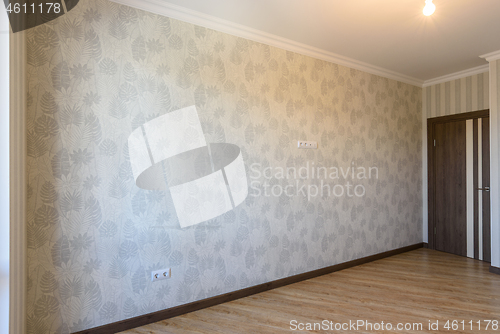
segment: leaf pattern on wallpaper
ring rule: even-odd
[[[118,40],[122,40],[128,37],[129,36],[128,32],[127,25],[124,21],[120,20],[117,17],[112,19],[109,25],[109,35],[117,39]]]
[[[236,286],[236,278],[232,275],[228,275],[224,280],[224,284],[226,287],[231,289],[232,288]]]
[[[126,240],[120,244],[119,253],[119,257],[125,260],[126,260],[137,255],[138,251],[138,247],[136,243],[132,241],[128,240]]]
[[[137,306],[132,298],[127,298],[124,303],[123,308],[124,315],[128,318],[130,318],[136,315],[138,311],[138,310]]]
[[[231,244],[230,253],[231,256],[236,257],[240,256],[243,252],[243,246],[240,240],[233,240]]]
[[[184,282],[189,286],[199,281],[199,278],[200,274],[198,270],[198,269],[191,267],[187,269],[184,278]]]
[[[185,70],[186,69],[182,69],[178,71],[176,79],[176,85],[179,87],[186,89],[191,87],[192,83],[192,81],[189,75]]]
[[[255,77],[254,65],[251,61],[246,64],[244,72],[245,72],[245,79],[249,82],[250,82],[254,81]]]
[[[186,74],[191,75],[198,73],[199,69],[199,65],[196,59],[192,57],[189,57],[184,60],[184,70]]]
[[[99,315],[104,319],[108,320],[114,318],[118,311],[118,308],[116,304],[108,301],[109,302],[104,303],[103,305],[99,311]]]
[[[53,206],[54,202],[58,199],[58,194],[54,185],[49,181],[45,181],[41,188],[40,193],[40,199],[41,197],[43,203],[46,204],[52,204]]]
[[[85,32],[85,39],[82,52],[84,56],[87,56],[91,58],[97,59],[101,58],[102,52],[102,50],[99,36],[98,35],[93,29],[91,29]]]
[[[33,315],[27,315],[26,324],[26,326],[27,334],[33,334],[46,333],[48,328],[46,323],[42,318],[36,317]]]
[[[195,266],[197,265],[199,261],[199,257],[194,249],[191,249],[188,254],[188,264],[191,266]]]
[[[242,241],[247,240],[249,236],[249,232],[248,228],[244,226],[240,226],[237,231],[237,235],[236,237],[238,241]]]
[[[80,107],[76,105],[75,105],[71,107],[70,106],[66,106],[60,111],[59,116],[59,120],[64,127],[66,127],[70,125],[80,126],[83,122],[83,113]]]
[[[174,50],[181,50],[183,47],[183,41],[180,36],[179,36],[176,34],[173,35],[172,34],[168,40],[170,48],[171,48]]]
[[[222,257],[218,257],[215,262],[215,266],[217,273],[219,281],[223,281],[226,276],[226,266]]]
[[[118,149],[118,148],[115,142],[112,140],[108,138],[108,139],[103,140],[99,146],[99,149],[102,155],[104,155],[110,157],[114,156],[117,153]]]
[[[158,17],[160,32],[167,37],[171,34],[171,23],[170,18],[161,16],[162,17]]]
[[[54,95],[49,92],[44,92],[43,94],[40,102],[40,106],[42,110],[45,114],[49,114],[51,115],[57,112],[59,108],[58,105],[55,100]]]
[[[51,161],[52,173],[56,178],[61,179],[63,175],[64,176],[67,177],[70,172],[70,166],[71,168],[69,154],[67,150],[63,148],[52,157]]]
[[[66,61],[62,61],[52,69],[51,74],[52,82],[54,89],[60,91],[63,89],[68,89],[70,85],[70,73],[68,65]]]
[[[44,295],[39,299],[37,300],[34,306],[34,312],[35,316],[42,318],[45,318],[52,314],[56,313],[58,311],[59,307],[59,303],[57,299],[52,296]]]
[[[160,232],[157,236],[157,242],[159,246],[160,253],[164,255],[163,256],[167,257],[170,255],[171,251],[171,243],[169,235],[164,232]]]
[[[123,277],[128,274],[127,264],[124,259],[120,258],[119,256],[115,256],[111,262],[111,263],[108,270],[108,277],[114,279],[119,279]]]
[[[198,86],[194,91],[194,97],[196,105],[203,106],[206,104],[206,94],[205,87],[202,85],[198,85]]]
[[[82,279],[79,277],[74,277],[72,278],[68,278],[64,280],[61,284],[59,291],[61,295],[61,298],[64,303],[67,303],[69,298],[77,298],[81,296],[83,292],[83,288]]]
[[[93,327],[93,322],[89,319],[86,316],[85,318],[81,319],[83,318],[78,319],[76,322],[73,322],[71,328],[70,326],[70,331],[71,333],[80,331],[84,329]]]
[[[123,70],[124,79],[129,82],[133,82],[137,80],[137,74],[133,65],[129,62],[127,62],[124,67]]]
[[[62,39],[67,39],[65,40],[72,39],[78,41],[80,41],[83,37],[83,28],[80,22],[75,19],[71,20],[68,18],[61,23],[61,30],[60,32]]]
[[[99,120],[94,113],[90,113],[85,116],[84,125],[84,127],[82,137],[84,141],[92,141],[96,143],[100,142],[102,137],[102,133],[101,126]]]
[[[255,135],[255,133],[254,128],[252,124],[250,124],[246,127],[245,132],[245,139],[246,143],[250,144],[254,141]]]
[[[146,271],[141,267],[137,269],[137,270],[134,274],[131,279],[132,285],[132,289],[134,293],[138,294],[145,290],[146,286]]]
[[[52,263],[56,266],[61,268],[62,264],[67,264],[70,259],[71,252],[70,250],[70,246],[68,238],[65,236],[63,236],[57,240],[55,244],[52,246],[51,251]]]
[[[160,83],[158,86],[157,92],[155,96],[156,101],[163,112],[169,110],[171,106],[171,97],[169,88],[163,83]]]
[[[56,209],[50,206],[44,205],[37,209],[35,216],[35,224],[42,227],[47,227],[50,225],[55,225],[57,222],[59,218],[59,214]]]
[[[37,249],[45,245],[48,241],[47,229],[42,226],[35,224],[28,224],[27,235],[27,240],[28,248],[31,249]]]
[[[119,98],[123,101],[127,103],[128,102],[134,101],[137,99],[138,93],[136,88],[130,84],[129,83],[125,83],[120,86],[119,91]]]
[[[60,207],[63,214],[66,214],[72,211],[78,212],[82,210],[83,206],[83,197],[81,192],[76,190],[72,192],[66,191],[60,200]]]
[[[178,251],[173,251],[169,258],[169,262],[171,266],[179,266],[181,263],[182,265],[183,259],[184,257],[182,253]]]
[[[224,82],[226,79],[226,71],[224,63],[221,58],[217,58],[214,62],[214,69],[216,76],[217,80],[220,82]]]
[[[188,54],[192,57],[196,57],[199,55],[199,51],[195,41],[192,38],[188,40],[187,46]]]
[[[120,5],[119,10],[118,18],[122,21],[129,24],[137,21],[138,17],[136,9],[126,6],[121,6]]]
[[[112,101],[111,102],[109,106],[109,115],[117,119],[122,119],[128,116],[129,112],[126,103],[127,102],[122,99],[117,97]]]
[[[37,158],[42,156],[46,154],[48,150],[47,143],[45,139],[39,135],[33,130],[28,130],[27,135],[27,153],[28,157]]]
[[[59,39],[57,33],[51,28],[47,25],[42,25],[34,36],[34,38],[35,42],[45,48],[52,48],[58,45]]]
[[[134,222],[130,219],[126,219],[128,220],[124,223],[123,232],[125,237],[128,238],[132,239],[133,238],[137,235],[137,229],[134,224]]]
[[[50,294],[58,288],[58,283],[53,272],[47,271],[45,271],[40,281],[40,287],[42,292],[46,294]]]
[[[53,137],[53,136],[57,135],[58,131],[59,131],[59,127],[56,121],[51,117],[45,116],[47,115],[42,115],[42,116],[38,118],[35,124],[35,129],[34,129],[36,134],[43,138]]]
[[[120,199],[124,197],[128,194],[129,191],[126,182],[122,179],[117,176],[115,176],[111,182],[110,182],[108,190],[108,196],[109,196],[116,199]]]
[[[201,245],[202,244],[206,241],[207,235],[206,231],[204,227],[197,227],[195,230],[195,242],[197,245]]]
[[[32,66],[35,67],[39,67],[44,65],[48,61],[47,56],[42,46],[38,43],[37,43],[32,39],[28,39],[26,43],[27,53],[27,64]]]
[[[243,57],[241,51],[240,52],[237,48],[233,48],[230,54],[229,61],[230,59],[230,62],[237,66],[241,65],[243,61]]]
[[[139,190],[134,196],[132,200],[132,208],[134,215],[139,216],[142,214],[144,214],[147,208],[146,196],[144,192],[145,191]]]
[[[249,248],[245,256],[245,265],[247,269],[251,269],[255,264],[255,254],[253,248]]]
[[[143,36],[139,36],[133,41],[131,45],[133,58],[138,62],[146,59],[146,45],[145,40]]]
[[[84,207],[83,222],[83,226],[92,225],[99,225],[101,222],[102,218],[102,214],[101,207],[99,202],[95,197],[91,195],[86,199]]]
[[[102,295],[101,290],[97,282],[92,279],[85,285],[84,290],[84,297],[83,295],[84,308],[88,308],[90,310],[99,308],[102,302]]]
[[[107,220],[99,227],[99,231],[101,236],[106,238],[110,238],[114,236],[118,231],[118,229],[115,223],[111,221]]]
[[[108,58],[103,58],[99,63],[99,68],[101,73],[107,75],[111,76],[116,74],[118,70],[116,63],[112,59]]]

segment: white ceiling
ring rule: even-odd
[[[486,60],[479,58],[480,55],[500,50],[500,0],[434,0],[436,11],[432,16],[426,17],[421,13],[426,0],[156,0],[112,0],[152,11],[163,6],[176,9],[177,18],[183,19],[183,14],[188,22],[194,16],[198,17],[197,23],[208,21],[250,28],[247,30],[282,42],[297,43],[323,53],[347,58],[408,77],[422,83],[431,79],[487,64]],[[217,24],[208,27],[217,29]]]

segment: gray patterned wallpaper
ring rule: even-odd
[[[416,87],[156,15],[101,0],[87,0],[63,17],[28,31],[28,203],[28,333],[69,333],[144,314],[422,241],[421,174],[421,89]],[[220,217],[181,229],[169,191],[145,191],[134,184],[127,139],[134,130],[161,115],[195,104],[207,143],[231,143],[240,147],[248,182],[255,182],[244,202]],[[256,194],[260,186],[321,185],[320,178],[303,180],[258,176],[259,172],[307,166],[356,169],[356,178],[348,174],[325,180],[330,186],[359,185],[364,188],[364,196],[305,196],[299,190],[291,196]],[[150,283],[150,271],[170,267],[172,279]],[[297,150],[297,140],[315,140],[320,147],[316,150]],[[379,178],[357,178],[359,169],[377,167]]]

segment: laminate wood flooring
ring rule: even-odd
[[[489,263],[423,248],[261,293],[120,333],[125,334],[194,333],[287,333],[296,332],[341,333],[500,333],[500,324],[496,328],[492,322],[486,331],[487,320],[500,321],[500,276],[489,272]],[[313,327],[315,322],[327,326],[308,331],[306,326],[309,322]],[[351,327],[349,322],[365,321],[364,326]],[[429,329],[429,319],[433,325],[438,321],[439,330]],[[453,331],[453,320],[457,320],[457,328]],[[451,329],[443,328],[448,320]],[[398,330],[397,325],[409,326]],[[371,323],[372,327],[367,327],[366,322]],[[393,327],[388,331],[388,323]]]

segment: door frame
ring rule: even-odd
[[[434,163],[433,135],[435,124],[452,122],[455,121],[461,121],[486,117],[489,117],[489,109],[484,109],[484,110],[437,117],[427,119],[427,166],[428,176],[427,180],[428,186],[428,249],[435,249],[435,236],[434,231],[436,226],[435,217],[435,186]],[[491,227],[491,218],[490,220],[490,229]]]

